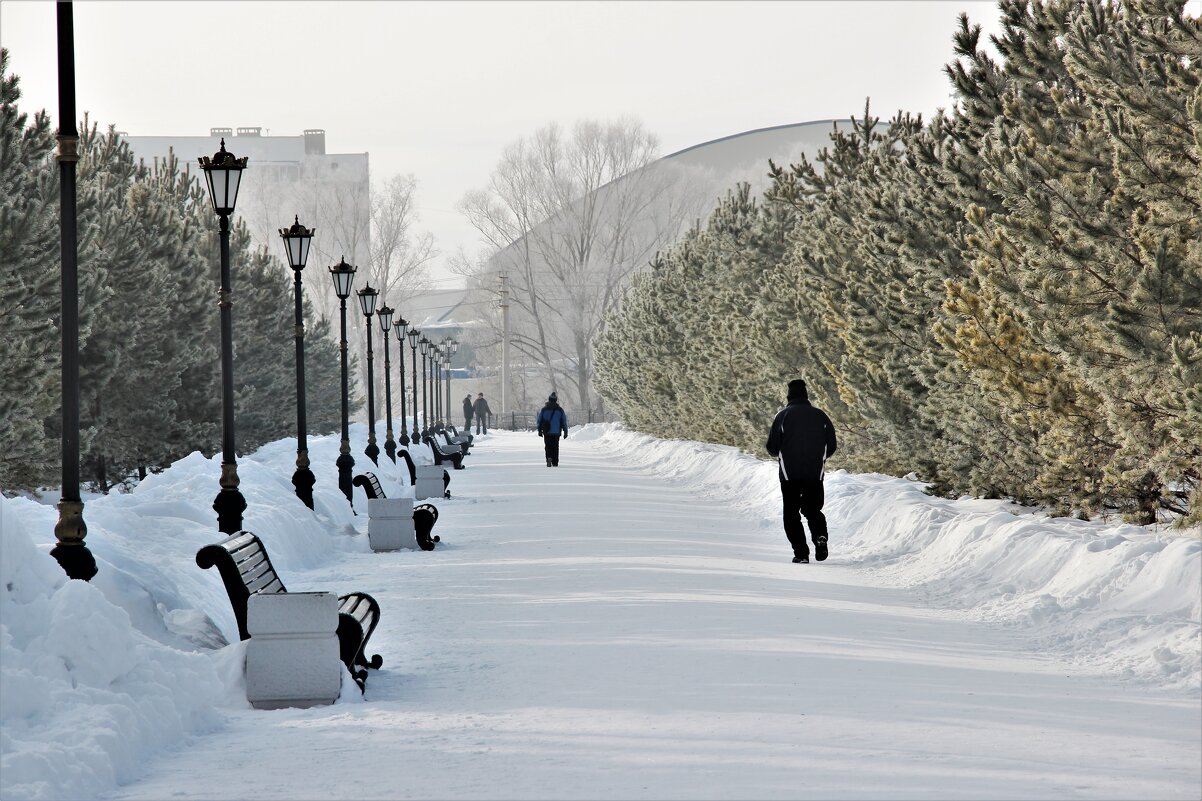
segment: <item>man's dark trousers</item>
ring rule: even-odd
[[[545,453],[552,466],[558,466],[559,457],[560,435],[556,435],[544,434],[543,436],[545,447]]]
[[[786,535],[794,551],[795,556],[809,557],[809,550],[801,517],[804,516],[812,538],[827,537],[828,533],[826,518],[821,510],[824,504],[824,489],[822,479],[787,480],[780,480],[783,504],[783,523]]]

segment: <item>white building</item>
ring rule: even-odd
[[[326,132],[321,129],[307,129],[300,135],[265,135],[261,127],[213,127],[206,136],[144,136],[123,134],[135,157],[149,164],[173,154],[195,174],[199,157],[216,154],[224,138],[226,150],[249,161],[240,187],[235,216],[246,222],[256,243],[283,257],[278,230],[290,226],[297,216],[305,226],[317,229],[310,258],[310,268],[334,265],[343,257],[351,264],[366,267],[370,262],[370,171],[368,153],[326,153]],[[311,297],[322,311],[330,312],[329,292],[317,292]]]

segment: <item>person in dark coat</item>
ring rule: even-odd
[[[491,413],[488,403],[484,397],[484,393],[480,392],[473,405],[473,411],[476,422],[476,434],[487,434],[488,417]]]
[[[568,436],[568,421],[566,413],[558,403],[557,398],[557,393],[553,391],[550,395],[546,404],[540,411],[537,420],[537,430],[539,437],[543,436],[547,467],[558,467],[560,435],[565,440]]]
[[[822,509],[824,502],[823,476],[825,460],[836,452],[837,442],[834,427],[826,413],[810,404],[805,382],[799,378],[788,383],[787,405],[778,412],[772,424],[766,446],[767,453],[778,458],[783,508],[783,522],[786,535],[794,551],[793,563],[809,563],[809,550],[801,520],[804,516],[814,543],[816,560],[822,561],[827,558],[828,527]]]
[[[471,423],[474,411],[473,402],[469,392],[465,397],[463,401],[463,412],[465,420],[464,427],[465,433],[470,434],[471,432]]]

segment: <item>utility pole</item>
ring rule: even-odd
[[[503,321],[502,332],[501,381],[501,411],[500,416],[502,420],[508,409],[507,405],[509,362],[508,354],[509,338],[509,308],[507,275],[503,273],[498,276],[501,284],[500,295],[500,306]]]

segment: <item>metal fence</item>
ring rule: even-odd
[[[506,430],[519,431],[534,431],[539,410],[532,411],[511,411],[501,415],[493,415],[490,421],[490,427]],[[571,427],[575,427],[589,423],[610,422],[616,422],[619,418],[609,411],[600,409],[589,409],[584,411],[565,409]]]

